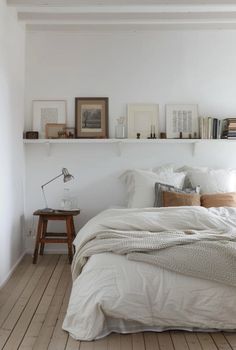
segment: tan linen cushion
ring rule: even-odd
[[[201,196],[201,205],[207,208],[212,207],[236,207],[236,194],[235,192],[231,192],[229,193],[205,194]]]
[[[175,206],[200,206],[201,204],[200,199],[200,195],[196,193],[189,193],[191,194],[185,193],[180,193],[167,191],[163,191],[162,195],[163,197],[163,205],[164,207]]]
[[[179,193],[187,194],[194,193],[200,193],[200,187],[198,186],[195,188],[187,188],[181,189],[174,186],[169,185],[162,183],[155,183],[155,198],[154,207],[163,207],[163,194],[162,196],[163,191]]]

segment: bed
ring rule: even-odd
[[[108,209],[91,219],[80,231],[75,240],[76,252],[72,265],[73,287],[63,327],[73,338],[81,340],[94,340],[105,336],[112,332],[126,333],[146,331],[162,331],[171,329],[212,331],[217,330],[236,330],[236,208],[206,208],[199,206],[185,207],[187,206],[163,208]]]

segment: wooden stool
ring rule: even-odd
[[[40,246],[40,255],[43,255],[45,243],[68,243],[68,253],[69,263],[71,263],[73,258],[73,250],[72,243],[75,236],[75,232],[73,216],[79,215],[80,210],[67,211],[51,211],[37,210],[32,214],[39,217],[35,247],[33,258],[33,264],[37,264],[38,252]],[[64,220],[66,223],[66,233],[47,232],[47,225],[49,220],[60,220],[60,221]]]

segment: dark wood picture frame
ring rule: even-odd
[[[108,138],[109,132],[108,118],[109,108],[109,101],[108,97],[75,97],[75,132],[76,138]],[[85,113],[87,113],[87,120],[84,120],[85,116]],[[89,126],[86,125],[87,122]]]

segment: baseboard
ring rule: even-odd
[[[14,271],[17,267],[23,258],[26,254],[28,252],[24,251],[22,254],[10,270],[3,282],[0,284],[0,288],[3,288],[4,286],[8,281],[12,275]]]

